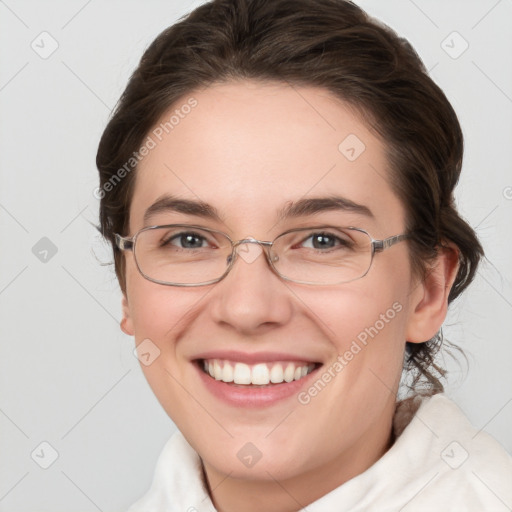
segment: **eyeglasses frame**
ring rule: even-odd
[[[282,275],[275,267],[270,256],[270,250],[276,241],[281,237],[289,233],[306,230],[335,228],[335,226],[331,226],[325,225],[316,227],[294,228],[286,231],[277,236],[273,241],[263,241],[252,238],[242,239],[234,242],[229,235],[221,231],[196,225],[182,224],[169,224],[167,225],[155,225],[142,228],[131,237],[124,237],[117,233],[115,235],[115,243],[117,248],[121,251],[132,251],[134,255],[134,259],[139,273],[146,279],[157,284],[166,286],[189,287],[205,286],[217,283],[226,277],[233,267],[237,259],[238,254],[236,249],[241,245],[246,243],[257,244],[261,246],[266,256],[267,261],[272,271],[280,278],[290,282],[314,286],[332,286],[349,283],[360,279],[366,276],[372,266],[374,255],[383,251],[404,240],[408,239],[412,235],[405,233],[391,236],[384,239],[375,239],[364,229],[351,226],[336,228],[337,229],[347,229],[357,231],[365,234],[370,239],[371,245],[371,252],[370,263],[365,273],[359,277],[339,283],[328,284],[307,282],[295,280]],[[135,250],[136,241],[140,233],[151,230],[171,227],[181,227],[191,229],[197,229],[222,235],[228,239],[232,246],[232,250],[229,263],[224,273],[218,278],[206,282],[198,283],[171,283],[151,278],[141,270]]]

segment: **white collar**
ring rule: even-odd
[[[487,434],[476,430],[456,405],[442,394],[427,398],[417,398],[399,403],[394,421],[394,430],[398,437],[392,447],[370,468],[306,507],[305,512],[336,512],[403,511],[457,510],[472,511],[509,510],[512,505],[512,459],[500,445]],[[179,431],[166,444],[158,461],[152,486],[146,495],[130,508],[128,512],[216,512],[203,481],[202,465],[199,457]]]

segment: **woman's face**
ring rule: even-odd
[[[358,280],[333,286],[313,286],[284,281],[273,273],[257,245],[242,245],[234,267],[224,280],[212,285],[187,288],[159,285],[147,280],[137,271],[132,252],[126,252],[127,263],[123,329],[153,348],[150,364],[141,365],[148,381],[165,410],[201,456],[211,480],[221,482],[223,474],[235,478],[285,481],[304,474],[319,475],[319,486],[330,485],[322,469],[339,468],[327,473],[339,479],[339,469],[351,476],[365,469],[389,447],[391,424],[406,338],[414,338],[414,312],[424,293],[411,274],[407,243],[402,242],[376,255],[368,275]],[[234,240],[250,238],[270,241],[291,228],[325,225],[360,227],[379,240],[405,231],[404,209],[390,185],[383,144],[345,104],[323,89],[251,82],[235,82],[212,86],[190,95],[198,103],[192,108],[179,109],[190,99],[186,97],[161,119],[164,124],[175,113],[173,124],[157,125],[150,135],[156,144],[139,164],[130,213],[130,236],[147,225],[194,224],[226,232]],[[240,374],[265,371],[263,364],[278,381],[288,366],[316,368],[296,381],[261,386],[220,382],[203,372],[204,359],[211,364],[239,366]],[[354,208],[322,208],[317,199],[335,197],[362,206]],[[211,208],[188,212],[173,206],[173,199],[204,203]],[[281,213],[298,202],[306,203],[302,215],[286,216]]]

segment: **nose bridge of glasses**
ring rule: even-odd
[[[234,249],[239,247],[240,245],[245,244],[257,244],[263,246],[263,247],[268,246],[272,246],[272,242],[258,240],[252,237],[248,237],[237,241],[233,243],[233,247]]]
[[[232,244],[233,252],[239,256],[247,263],[251,263],[254,261],[260,256],[262,252],[266,254],[268,260],[269,254],[265,249],[273,246],[272,242],[258,240],[252,237],[248,237],[238,241]]]

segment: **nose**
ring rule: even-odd
[[[244,239],[236,245],[236,259],[231,270],[225,278],[217,284],[213,295],[210,299],[211,312],[216,322],[230,327],[241,334],[261,334],[268,330],[287,323],[291,318],[293,310],[292,295],[287,286],[271,269],[262,245],[253,239]]]

